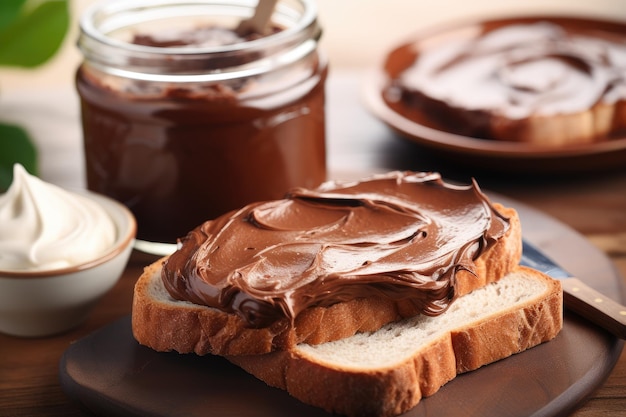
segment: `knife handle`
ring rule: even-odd
[[[595,290],[576,278],[567,278],[560,280],[562,285],[564,297],[564,305],[569,309],[608,331],[614,335],[622,339],[626,339],[626,307],[611,299]]]

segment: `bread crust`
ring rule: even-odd
[[[309,308],[296,317],[293,327],[286,319],[265,328],[250,328],[238,316],[217,309],[174,300],[158,288],[161,268],[166,257],[146,267],[135,285],[132,312],[132,327],[134,336],[138,342],[158,351],[176,351],[180,353],[231,355],[254,355],[289,349],[299,343],[318,344],[351,336],[358,332],[377,330],[384,325],[419,313],[411,302],[397,302],[379,297],[360,298],[326,307]],[[496,203],[494,207],[503,215],[510,219],[510,228],[502,238],[475,261],[475,275],[466,271],[457,271],[456,294],[461,296],[498,279],[510,272],[518,265],[522,252],[520,220],[516,211]]]
[[[493,113],[489,128],[490,137],[497,140],[522,142],[544,147],[558,147],[590,144],[608,140],[611,134],[621,128],[617,105],[600,102],[587,110],[570,114],[559,114],[546,116],[536,115],[521,119],[510,119]]]
[[[373,369],[358,369],[323,362],[298,347],[285,351],[279,351],[257,356],[228,356],[229,360],[272,386],[283,389],[299,400],[324,409],[329,412],[350,416],[378,416],[387,417],[399,415],[414,407],[422,398],[432,395],[458,374],[472,370],[515,354],[552,339],[558,334],[563,325],[562,292],[560,283],[535,270],[520,267],[514,273],[528,274],[546,283],[545,290],[529,300],[450,331],[426,344],[416,347],[410,357],[404,358],[395,364]]]
[[[552,148],[592,144],[609,140],[624,129],[623,117],[625,102],[610,104],[600,102],[586,110],[574,113],[545,115],[535,114],[527,117],[516,119],[485,110],[472,110],[453,106],[414,90],[408,103],[416,108],[405,109],[399,105],[392,106],[408,118],[420,120],[426,116],[438,129],[462,135],[499,141],[524,143],[540,147]]]

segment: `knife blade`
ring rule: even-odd
[[[562,285],[564,306],[570,310],[622,339],[626,339],[626,307],[592,288],[579,279],[574,277],[561,267],[528,241],[523,240],[523,251],[520,264],[536,269],[556,279],[560,280]]]

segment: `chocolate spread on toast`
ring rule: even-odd
[[[295,188],[282,200],[254,203],[202,224],[181,240],[179,248],[163,265],[162,276],[165,286],[174,298],[212,307],[240,315],[252,327],[264,327],[285,318],[293,321],[298,314],[309,307],[330,305],[359,297],[376,296],[410,300],[418,304],[425,315],[437,315],[445,311],[455,297],[455,273],[460,270],[471,270],[474,260],[505,234],[509,227],[509,220],[497,211],[475,183],[461,186],[445,183],[437,173],[392,172],[375,176],[359,182],[341,183],[328,182],[317,189]]]

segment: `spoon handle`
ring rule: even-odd
[[[238,35],[243,36],[253,33],[264,35],[268,32],[269,26],[268,24],[274,11],[277,0],[259,0],[257,6],[256,6],[254,15],[248,19],[243,19],[235,30]]]

